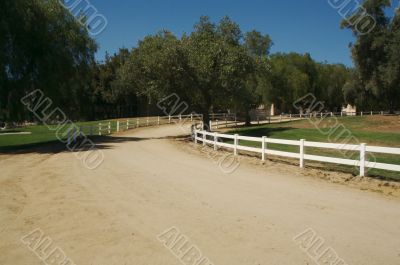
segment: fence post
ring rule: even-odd
[[[211,132],[212,130],[212,120],[210,120],[209,123],[209,128]]]
[[[158,121],[157,122],[159,126],[160,124],[160,116],[158,116]]]
[[[149,117],[147,117],[146,120],[146,126],[149,126]]]
[[[101,132],[102,128],[102,124],[100,122],[99,124],[99,136],[103,135],[102,134]]]
[[[364,143],[363,142],[360,146],[360,176],[363,177],[365,176],[365,162],[366,148],[366,144]]]
[[[234,137],[234,155],[237,156],[238,154],[238,134],[235,134]]]
[[[129,130],[129,119],[127,119],[126,126],[126,130]]]
[[[108,134],[111,134],[111,122],[109,122],[108,125]]]
[[[214,136],[214,149],[216,152],[217,148],[217,134],[215,131]]]
[[[341,112],[341,117],[343,117],[343,112]]]
[[[292,114],[290,114],[290,121],[292,121]]]
[[[262,138],[262,161],[265,161],[266,145],[266,138],[264,135]]]
[[[331,112],[331,117],[333,117],[333,112]]]
[[[179,116],[179,120],[181,123],[182,119],[182,114],[180,114]]]
[[[300,168],[304,168],[304,144],[305,140],[303,139],[301,139],[300,142]]]
[[[383,115],[383,111],[381,111],[381,115]]]
[[[193,113],[190,114],[191,122],[193,122]]]
[[[373,116],[373,111],[371,111],[371,116]]]
[[[119,132],[120,128],[120,123],[121,122],[117,121],[117,132]]]
[[[259,116],[257,116],[257,123],[259,126],[260,123]]]
[[[171,122],[171,116],[169,114],[169,125]]]
[[[363,112],[361,110],[361,118],[363,116]]]
[[[216,120],[216,129],[219,129],[219,122],[220,121]]]

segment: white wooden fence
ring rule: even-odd
[[[365,160],[367,153],[378,153],[400,155],[400,148],[395,148],[372,146],[368,146],[364,143],[357,145],[330,143],[316,142],[306,141],[305,139],[297,140],[290,140],[276,139],[265,137],[250,137],[246,136],[223,134],[215,132],[209,132],[195,129],[194,132],[194,139],[195,143],[202,142],[203,146],[209,145],[213,146],[215,151],[219,147],[232,149],[235,155],[237,155],[239,150],[257,153],[261,154],[261,159],[264,161],[268,155],[272,155],[298,159],[300,167],[304,168],[306,160],[331,163],[345,165],[355,166],[359,167],[360,176],[365,176],[365,169],[367,168],[380,169],[392,171],[400,171],[400,165],[380,163]],[[359,152],[359,159],[355,160],[351,159],[338,158],[306,154],[305,147],[310,147],[348,151],[355,151]],[[298,146],[300,151],[296,153],[273,150],[268,148],[268,144],[276,144]],[[261,148],[240,145],[240,140],[261,143]],[[221,142],[220,139],[228,139],[233,140],[233,144]]]
[[[67,134],[68,144],[77,141],[78,138],[82,136],[91,136],[95,135],[102,136],[120,132],[132,129],[141,127],[156,126],[168,124],[172,124],[174,122],[185,122],[189,121],[192,122],[203,118],[201,114],[191,114],[187,115],[164,116],[152,117],[144,117],[125,119],[116,120],[90,125],[77,126],[73,129],[69,130]]]
[[[272,116],[257,116],[256,119],[251,121],[251,124],[255,125],[285,122],[311,118],[341,117],[348,117],[382,115],[386,115],[390,112],[378,111],[369,111],[367,112],[324,112],[316,113],[318,112],[299,114],[284,114]],[[236,114],[226,114],[221,113],[217,114],[210,114],[210,118],[209,129],[217,128],[215,129],[231,127],[236,127],[241,125],[245,125],[245,122],[241,122],[237,120]],[[398,114],[400,112],[395,112]]]

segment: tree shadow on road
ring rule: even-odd
[[[78,149],[73,151],[69,150],[75,148],[68,148],[66,144],[57,140],[45,142],[38,143],[28,144],[17,146],[6,146],[0,148],[0,154],[6,155],[21,154],[53,154],[65,152],[78,152],[82,150]],[[133,142],[152,140],[179,139],[184,139],[189,136],[177,136],[155,137],[123,137],[113,135],[115,136],[95,136],[87,137],[95,144],[89,147],[100,150],[104,150],[111,149],[115,148],[115,144]],[[78,139],[76,145],[79,146],[83,139]],[[82,148],[88,151],[89,144]]]

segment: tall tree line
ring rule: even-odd
[[[136,91],[138,95],[147,96],[157,101],[173,93],[179,95],[182,101],[186,101],[192,110],[202,114],[229,110],[241,113],[247,118],[250,110],[264,104],[270,104],[274,103],[279,111],[295,113],[299,110],[292,104],[309,93],[314,94],[319,100],[324,102],[327,110],[339,110],[344,103],[343,87],[350,77],[351,69],[339,64],[316,63],[309,54],[288,53],[270,54],[270,49],[273,43],[269,35],[264,35],[255,30],[243,33],[238,25],[226,16],[217,23],[212,23],[208,17],[201,17],[191,33],[180,38],[168,31],[162,31],[157,34],[148,36],[139,42],[138,47],[132,49],[128,59],[118,72],[116,84],[127,91]]]
[[[387,109],[392,112],[400,107],[400,8],[396,9],[393,17],[388,17],[386,9],[392,5],[391,0],[365,0],[362,6],[342,22],[342,27],[351,29],[357,41],[351,47],[352,56],[355,64],[355,70],[351,78],[344,87],[345,99],[364,110],[377,109]],[[356,21],[366,14],[365,12],[372,16],[376,23],[375,27],[367,34],[360,34],[357,29],[351,21]]]
[[[95,119],[164,114],[156,105],[170,94],[177,94],[181,102],[186,102],[189,106],[187,112],[192,111],[206,115],[210,112],[231,110],[240,113],[249,120],[248,111],[264,104],[274,104],[280,112],[299,112],[292,104],[311,92],[322,103],[327,111],[337,111],[346,103],[355,104],[362,109],[395,109],[399,107],[400,16],[398,10],[393,18],[386,18],[384,9],[390,2],[383,0],[368,0],[364,2],[365,9],[377,19],[377,26],[369,34],[361,35],[348,23],[341,26],[352,29],[357,39],[351,48],[356,68],[349,68],[343,65],[315,62],[310,54],[284,53],[269,54],[273,42],[270,36],[256,31],[243,32],[237,23],[226,16],[216,23],[204,16],[194,25],[193,31],[179,37],[167,30],[145,37],[132,49],[121,48],[116,54],[106,56],[103,62],[96,62],[94,58],[98,46],[82,25],[55,0],[2,0],[0,4],[0,120],[11,121],[32,120],[34,116],[25,109],[19,100],[27,93],[39,88],[72,119]],[[168,104],[172,112],[174,105]]]
[[[97,45],[84,28],[56,0],[1,0],[0,5],[0,120],[15,121],[33,119],[33,115],[28,112],[21,104],[20,99],[27,93],[40,88],[48,97],[52,99],[55,105],[60,107],[73,118],[79,118],[81,113],[87,113],[90,102],[91,89],[90,85],[92,69],[95,64],[94,55],[97,49]]]

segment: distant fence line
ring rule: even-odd
[[[382,115],[389,115],[390,113],[386,111],[372,111],[366,112],[363,111],[359,112],[328,112],[296,114],[284,114],[271,116],[269,115],[256,115],[254,120],[253,118],[250,123],[253,125],[265,124],[292,121],[303,119],[315,118],[338,117],[354,117],[358,116],[361,117],[365,116]],[[216,129],[241,126],[245,125],[244,121],[239,119],[235,113],[220,113],[216,114],[210,114],[210,118],[209,129]],[[395,112],[395,114],[399,115],[400,111]]]
[[[103,136],[125,131],[132,129],[144,127],[155,126],[170,124],[177,121],[180,122],[202,120],[202,115],[198,114],[191,114],[187,115],[164,116],[152,117],[142,117],[125,119],[121,119],[90,125],[85,125],[77,126],[77,128],[68,132],[68,144],[75,142],[83,135],[88,136]]]
[[[74,130],[68,131],[68,144],[78,141],[81,135],[91,136],[95,135],[102,136],[142,127],[166,125],[175,122],[182,122],[189,121],[191,122],[200,121],[202,130],[194,129],[193,134],[195,143],[201,142],[205,147],[207,144],[213,146],[216,151],[218,147],[232,149],[236,156],[240,150],[261,154],[261,160],[266,160],[267,155],[272,155],[285,157],[299,159],[299,167],[304,168],[306,160],[346,165],[359,167],[360,176],[365,176],[365,168],[381,169],[400,172],[400,165],[382,163],[367,161],[367,153],[376,153],[400,155],[400,148],[395,148],[375,146],[370,146],[364,143],[358,145],[350,144],[330,143],[306,141],[305,139],[293,140],[276,139],[265,137],[252,137],[217,133],[204,131],[203,116],[199,114],[191,114],[187,115],[163,116],[153,117],[142,117],[125,119],[121,119],[90,125],[85,125],[79,126]],[[257,124],[290,121],[309,118],[318,118],[344,116],[349,116],[384,115],[389,113],[381,111],[382,112],[355,112],[351,113],[339,112],[312,113],[304,114],[283,114],[275,116],[269,116],[267,120],[256,119]],[[306,154],[305,147],[309,147],[359,152],[359,159],[348,159]],[[227,114],[223,113],[217,114],[214,113],[209,115],[217,120],[214,121],[210,120],[210,129],[222,127],[237,126],[245,123],[238,122],[236,114]],[[297,153],[274,150],[268,148],[268,143],[295,146],[299,146],[299,152]],[[240,145],[240,140],[245,141],[261,143],[261,148]],[[233,140],[233,144],[221,142],[218,139],[228,139]],[[219,121],[216,117],[224,117],[225,121]]]

